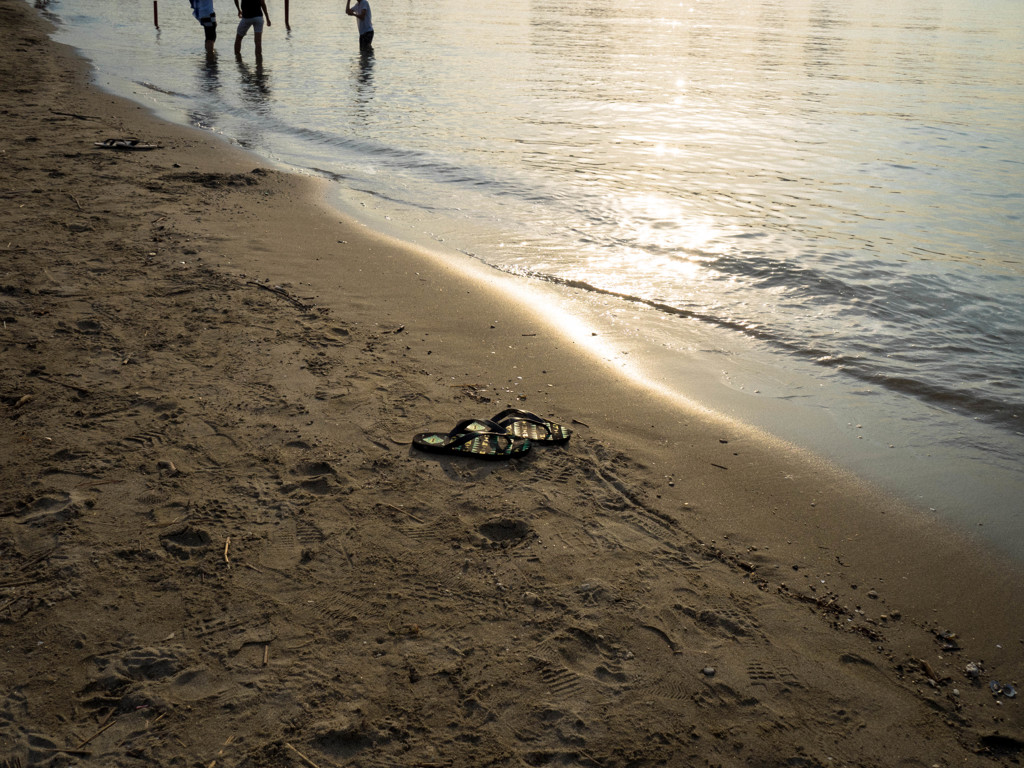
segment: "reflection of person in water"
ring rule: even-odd
[[[353,103],[353,117],[362,123],[365,123],[372,119],[373,112],[371,105],[375,95],[374,74],[375,57],[372,50],[362,50],[357,59],[353,58],[351,71],[354,77],[354,83],[355,87]]]
[[[262,60],[262,46],[261,42],[265,18],[266,26],[271,26],[265,0],[234,0],[240,20],[237,30],[234,51],[236,57],[241,56],[241,43],[248,30],[253,28],[256,60]]]
[[[240,57],[236,59],[239,68],[240,80],[242,87],[241,94],[246,103],[250,105],[257,114],[263,114],[269,111],[268,102],[271,92],[269,73],[264,67],[261,61],[257,60],[254,70]]]
[[[216,17],[213,5],[213,0],[189,0],[192,9],[193,15],[200,23],[203,26],[205,35],[205,47],[208,55],[214,54],[214,45],[216,37]]]
[[[359,36],[359,46],[362,51],[366,51],[371,50],[374,34],[371,16],[371,12],[369,4],[367,0],[358,0],[354,6],[351,5],[351,0],[346,0],[346,6],[345,11],[348,15],[356,17]]]
[[[200,65],[199,72],[199,87],[205,93],[213,94],[220,89],[221,85],[219,78],[219,63],[218,58],[214,55],[207,55]],[[213,115],[200,119],[201,124],[207,124]]]

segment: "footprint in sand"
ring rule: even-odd
[[[187,524],[181,524],[161,534],[161,543],[166,551],[177,558],[184,560],[202,556],[211,547],[212,539],[207,531]]]
[[[52,491],[40,495],[24,503],[16,513],[16,518],[19,523],[32,524],[39,524],[54,521],[62,521],[74,515],[78,510],[72,499],[71,495],[62,491]]]
[[[536,535],[532,528],[524,521],[510,518],[500,517],[491,519],[479,526],[478,530],[481,535],[490,542],[492,547],[508,547],[517,545]]]

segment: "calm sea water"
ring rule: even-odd
[[[371,0],[376,33],[374,54],[359,55],[355,27],[339,0],[292,0],[287,31],[282,0],[267,0],[273,25],[264,32],[264,64],[257,67],[247,38],[240,63],[233,56],[234,3],[218,0],[220,58],[207,62],[201,32],[185,0],[159,0],[159,29],[149,0],[35,0],[59,26],[57,39],[76,46],[95,63],[99,84],[145,103],[166,117],[212,130],[274,161],[336,180],[338,205],[508,272],[564,287],[566,302],[607,327],[664,386],[707,397],[718,408],[818,450],[968,526],[986,526],[993,537],[1024,551],[1024,140],[1024,6],[1020,0],[636,0],[628,5],[610,0],[434,0]]]

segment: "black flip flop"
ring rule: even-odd
[[[515,408],[509,408],[496,415],[489,421],[498,424],[506,431],[518,437],[543,445],[565,444],[570,438],[573,432],[563,425],[553,422],[534,413]]]
[[[412,443],[417,449],[432,453],[467,456],[488,460],[502,460],[524,455],[531,448],[531,441],[517,437],[495,423],[485,419],[466,419],[459,423],[448,433],[425,432],[414,435]]]
[[[157,149],[157,145],[141,143],[139,139],[131,138],[110,138],[100,142],[94,142],[94,147],[123,150],[132,150],[139,151]]]

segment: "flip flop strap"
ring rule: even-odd
[[[547,424],[552,423],[551,421],[531,412],[515,408],[508,408],[493,417],[492,420],[496,422],[501,422],[508,421],[510,417],[520,420],[525,420],[540,424]]]
[[[526,423],[531,425],[536,428],[541,429],[546,433],[547,438],[557,438],[552,427],[552,423],[544,421],[536,421],[522,417],[511,417],[504,419],[501,423],[505,430],[513,434],[517,434],[512,426],[517,422]]]
[[[513,447],[515,443],[515,438],[506,432],[474,431],[465,431],[458,434],[450,433],[449,435],[450,441],[446,443],[446,447],[452,448],[460,446],[482,437],[494,437],[499,439],[497,447],[503,451],[507,451]],[[501,440],[506,441],[507,445],[501,446]]]
[[[460,433],[467,432],[474,434],[480,434],[486,432],[498,434],[505,434],[507,431],[504,426],[491,419],[465,419],[457,424],[448,435],[453,436]],[[471,425],[481,425],[474,427]],[[484,427],[481,430],[480,426]]]

